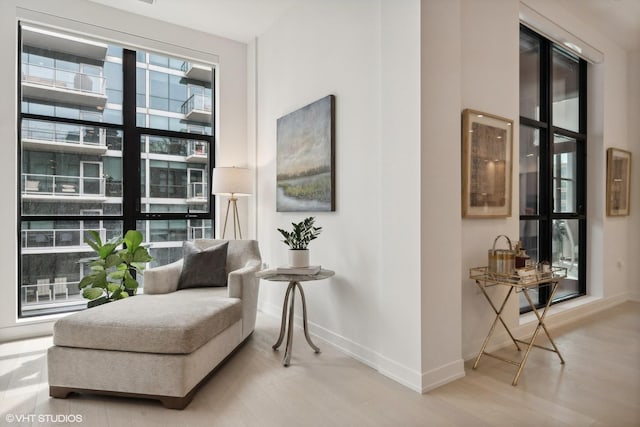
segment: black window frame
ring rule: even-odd
[[[137,101],[137,77],[136,56],[138,51],[122,48],[123,97],[122,104],[122,124],[27,113],[23,113],[22,100],[22,22],[17,23],[18,38],[17,85],[17,182],[21,182],[22,166],[22,120],[40,120],[46,122],[90,126],[122,131],[122,209],[120,215],[22,215],[22,191],[17,191],[17,266],[18,270],[17,293],[17,318],[32,318],[40,316],[81,310],[78,306],[52,308],[36,313],[24,313],[22,305],[22,223],[32,221],[121,221],[123,233],[129,230],[136,230],[137,221],[172,220],[211,220],[212,229],[215,229],[215,198],[208,192],[206,208],[191,212],[187,206],[186,212],[169,212],[149,213],[141,211],[141,137],[145,135],[201,141],[209,146],[207,164],[209,190],[215,159],[214,143],[215,139],[216,95],[215,89],[216,85],[217,68],[212,66],[212,79],[211,83],[212,96],[211,135],[196,133],[140,127],[136,125]]]
[[[524,126],[539,131],[539,153],[538,210],[536,214],[519,214],[520,221],[538,221],[538,261],[552,261],[553,220],[577,220],[579,238],[578,265],[578,286],[577,293],[553,299],[552,304],[586,295],[587,287],[587,194],[586,190],[587,166],[586,156],[587,152],[587,62],[521,23],[519,33],[538,40],[540,44],[540,67],[539,71],[540,81],[540,112],[538,120],[520,115],[520,129]],[[553,51],[554,47],[568,54],[578,60],[579,74],[578,131],[576,132],[553,125],[553,80]],[[553,160],[554,138],[555,134],[576,140],[576,212],[554,212],[554,181]],[[536,308],[543,308],[549,300],[551,287],[540,286]],[[532,311],[528,305],[520,308],[520,314]]]

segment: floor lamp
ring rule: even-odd
[[[224,239],[226,232],[228,218],[230,210],[233,217],[234,239],[238,236],[242,239],[242,236],[237,206],[237,198],[243,196],[249,196],[251,193],[251,174],[249,169],[234,167],[216,167],[213,169],[212,184],[212,195],[229,196],[224,223],[222,237]]]

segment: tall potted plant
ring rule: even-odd
[[[298,223],[292,223],[293,228],[290,232],[279,228],[277,229],[284,238],[283,242],[290,247],[289,254],[289,265],[292,267],[309,267],[309,253],[308,246],[311,241],[317,238],[323,227],[314,227],[315,217],[309,217]]]
[[[118,236],[103,243],[98,232],[90,229],[89,235],[85,241],[96,253],[97,257],[85,258],[78,261],[90,265],[91,273],[81,279],[78,287],[83,290],[82,294],[84,298],[89,299],[88,307],[91,307],[131,296],[135,295],[139,285],[133,273],[142,273],[147,262],[153,260],[145,247],[141,245],[143,238],[142,234],[136,230],[128,230],[124,237]],[[123,245],[122,249],[118,250],[119,245]]]

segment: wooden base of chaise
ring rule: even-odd
[[[72,388],[53,386],[49,386],[49,396],[56,398],[67,398],[71,393],[94,394],[112,396],[131,398],[136,398],[156,400],[160,401],[165,408],[172,409],[184,409],[192,400],[199,385],[191,390],[186,396],[182,397],[151,395],[112,391]]]

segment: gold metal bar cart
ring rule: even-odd
[[[476,369],[482,356],[486,355],[519,367],[511,385],[516,386],[527,361],[530,352],[533,347],[539,348],[556,353],[560,359],[561,365],[565,362],[550,334],[544,322],[548,310],[559,283],[567,274],[566,268],[558,267],[551,267],[550,271],[542,272],[534,271],[532,275],[520,276],[516,274],[503,274],[490,272],[488,267],[476,267],[470,269],[470,277],[480,289],[496,315],[492,323],[489,331],[476,358],[472,369]],[[535,329],[529,341],[520,340],[514,337],[508,326],[502,317],[503,311],[509,298],[512,294],[523,293],[538,321]],[[499,320],[503,325],[518,351],[522,351],[520,344],[526,345],[526,350],[521,360],[517,361],[500,357],[485,350],[495,330]],[[528,291],[541,286],[551,286],[550,295],[547,303],[541,312],[537,309],[530,296]],[[508,291],[498,309],[487,292],[487,288],[494,286],[508,286]],[[540,330],[544,331],[552,347],[551,348],[535,344]]]

